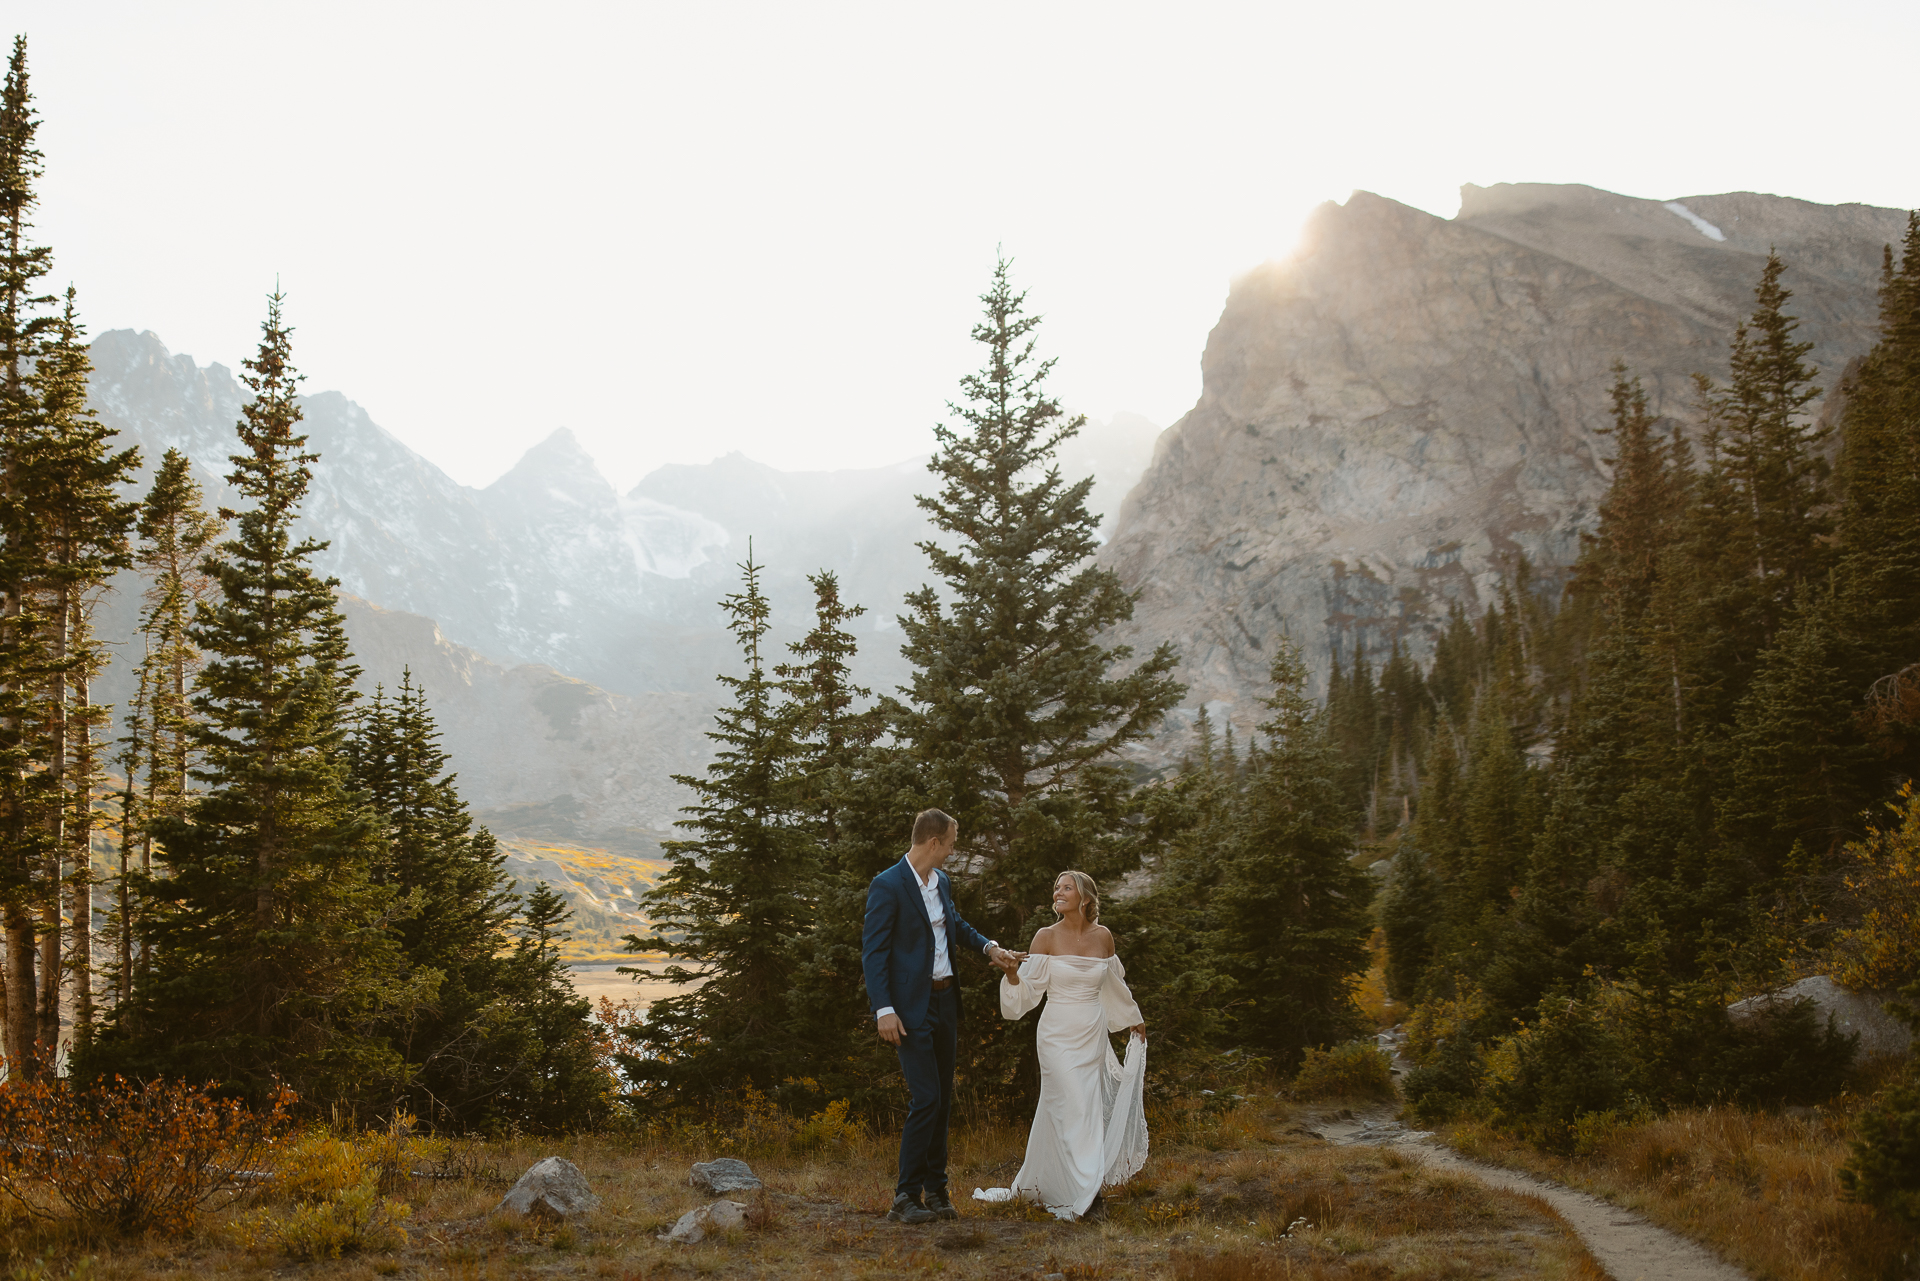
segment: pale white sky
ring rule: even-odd
[[[1058,394],[1099,417],[1124,408],[1170,424],[1197,396],[1199,354],[1233,275],[1288,250],[1310,208],[1362,187],[1450,217],[1461,182],[1569,181],[1662,199],[1745,188],[1831,202],[1920,206],[1908,91],[1920,3],[1653,3],[879,4],[134,3],[0,0],[0,33],[26,32],[48,166],[38,227],[92,329],[152,328],[177,352],[234,365],[250,350],[276,272],[286,288],[308,390],[339,389],[462,482],[486,484],[556,426],[568,425],[623,487],[663,461],[703,461],[731,449],[789,468],[878,464],[919,453],[975,353],[967,335],[999,244],[1040,312]]]

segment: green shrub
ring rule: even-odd
[[[843,1150],[860,1135],[859,1123],[850,1117],[850,1101],[845,1099],[836,1099],[798,1125],[790,1144],[793,1151],[803,1154],[813,1153],[828,1149]]]
[[[1473,1042],[1467,1036],[1456,1036],[1434,1045],[1429,1054],[1429,1062],[1410,1071],[1402,1084],[1403,1093],[1415,1118],[1428,1125],[1441,1123],[1475,1111],[1485,1073],[1484,1061]]]
[[[1367,1098],[1391,1098],[1395,1094],[1389,1057],[1369,1041],[1355,1040],[1324,1050],[1310,1048],[1305,1051],[1302,1065],[1294,1079],[1292,1093],[1296,1099]]]
[[[1848,1196],[1910,1224],[1920,1225],[1920,1082],[1910,1077],[1885,1090],[1857,1117],[1851,1155],[1838,1176]]]
[[[1564,1011],[1526,1026],[1497,1045],[1489,1055],[1488,1099],[1495,1109],[1495,1122],[1550,1150],[1570,1153],[1575,1143],[1575,1121],[1583,1114],[1617,1111],[1627,1100],[1622,1049],[1618,1038],[1583,1005],[1568,1001]]]
[[[409,1239],[404,1224],[413,1211],[406,1203],[380,1194],[377,1175],[369,1174],[359,1183],[323,1200],[302,1202],[282,1211],[263,1209],[236,1218],[231,1229],[238,1244],[251,1251],[272,1251],[303,1260],[335,1259],[354,1252],[402,1249]]]

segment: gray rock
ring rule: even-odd
[[[1777,991],[1739,1001],[1728,1007],[1729,1018],[1742,1022],[1791,1006],[1802,999],[1811,1001],[1823,1023],[1830,1016],[1838,1032],[1859,1035],[1857,1056],[1861,1059],[1906,1054],[1912,1046],[1912,1035],[1906,1026],[1891,1016],[1879,998],[1847,990],[1828,976],[1820,975],[1803,979]]]
[[[693,1164],[688,1185],[714,1195],[759,1189],[763,1186],[746,1162],[735,1158],[719,1158],[710,1162]]]
[[[723,1199],[685,1213],[662,1239],[669,1242],[683,1244],[698,1244],[709,1236],[744,1227],[746,1206],[738,1202]]]
[[[593,1193],[581,1171],[569,1161],[558,1157],[548,1157],[536,1163],[525,1172],[496,1207],[496,1211],[509,1210],[524,1214],[563,1219],[585,1214],[600,1207],[601,1199]]]

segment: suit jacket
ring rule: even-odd
[[[870,885],[863,934],[863,968],[871,1011],[892,1007],[906,1028],[914,1029],[927,1024],[935,952],[933,930],[917,878],[904,858],[874,877]],[[961,946],[980,953],[990,941],[957,915],[949,879],[944,870],[936,869],[938,892],[945,911],[948,954],[957,978]]]

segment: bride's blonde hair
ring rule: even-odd
[[[1061,876],[1071,877],[1081,897],[1083,913],[1089,924],[1097,924],[1099,911],[1099,892],[1095,881],[1089,874],[1075,870],[1062,871]]]

